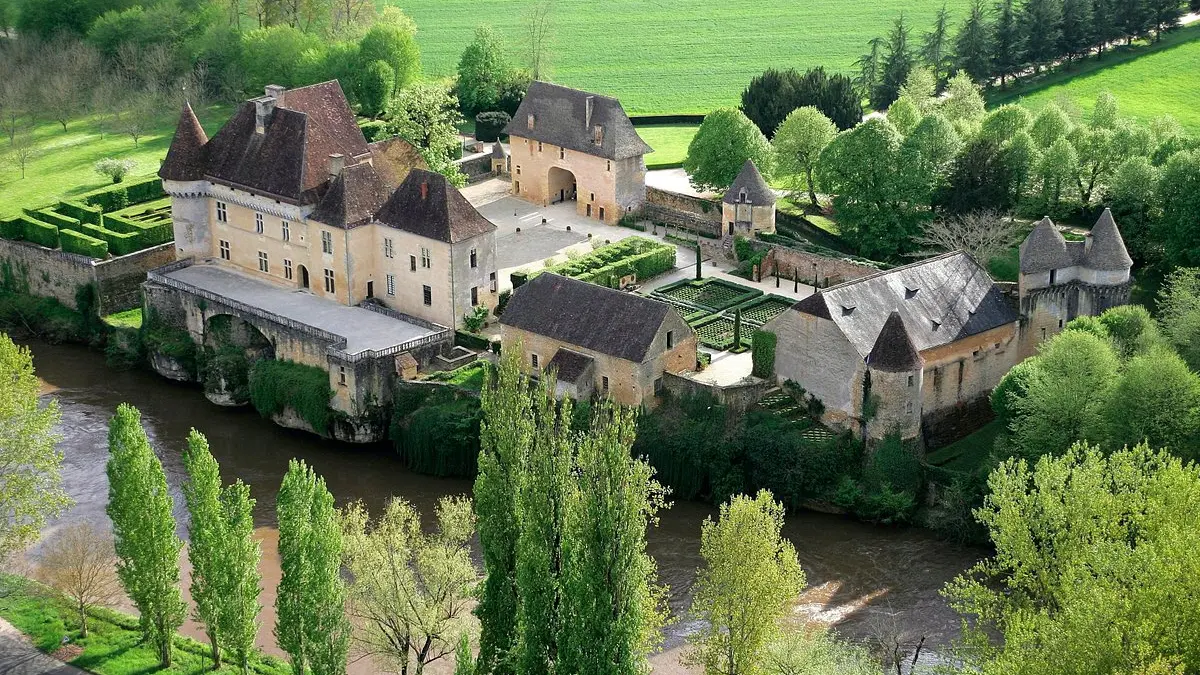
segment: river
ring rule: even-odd
[[[211,405],[197,388],[176,384],[144,371],[118,372],[106,368],[101,354],[78,346],[29,343],[46,394],[59,399],[62,415],[63,482],[75,505],[53,525],[87,519],[107,528],[106,436],[108,419],[121,401],[137,406],[175,494],[177,522],[187,522],[179,487],[184,476],[180,455],[188,429],[194,427],[206,435],[226,481],[239,478],[251,486],[257,533],[264,546],[261,644],[268,652],[278,654],[272,636],[274,588],[279,576],[273,499],[291,458],[302,458],[324,477],[339,505],[358,499],[377,511],[391,495],[403,496],[428,517],[438,497],[470,493],[471,481],[426,477],[407,470],[387,446],[362,447],[328,441],[278,427],[250,409],[227,409]],[[924,530],[876,527],[831,515],[802,512],[788,514],[784,531],[797,550],[810,586],[795,604],[795,612],[805,618],[835,625],[841,635],[868,643],[879,633],[899,632],[909,642],[925,638],[926,650],[935,650],[957,634],[959,619],[938,594],[945,583],[984,555],[983,550],[941,542]],[[660,581],[670,587],[669,603],[674,617],[684,614],[689,590],[699,564],[700,523],[716,509],[701,503],[675,502],[648,535],[648,548],[658,565]],[[691,624],[684,617],[667,627],[665,651],[652,659],[655,674],[690,672],[677,666],[677,655]],[[353,674],[374,672],[367,662],[358,662],[350,667]],[[184,631],[199,637],[198,628],[189,622]]]

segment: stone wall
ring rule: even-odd
[[[646,203],[643,208],[643,217],[652,221],[665,223],[692,231],[717,236],[721,236],[721,204],[715,201],[667,191],[651,187],[646,187]]]
[[[489,178],[493,175],[492,166],[492,158],[489,152],[470,155],[454,162],[467,177],[468,181],[473,182]]]
[[[27,242],[0,239],[0,263],[10,268],[18,284],[28,283],[28,293],[38,296],[54,298],[68,307],[76,308],[75,295],[78,288],[94,283],[99,291],[101,316],[141,306],[140,287],[148,271],[169,263],[175,259],[174,243],[167,243],[120,257],[98,260],[75,254],[46,248]]]
[[[773,245],[761,264],[762,276],[779,276],[791,280],[793,273],[798,274],[801,282],[812,285],[815,277],[820,287],[830,286],[868,276],[880,272],[877,268],[848,259],[827,257],[787,247]]]
[[[696,381],[685,376],[668,373],[663,374],[663,385],[666,390],[677,396],[712,395],[718,402],[736,411],[744,411],[759,401],[769,391],[775,386],[773,382],[756,378],[749,378],[748,381],[726,386],[719,386]]]
[[[933,450],[950,444],[979,429],[994,418],[994,412],[991,407],[989,394],[983,394],[954,406],[934,411],[924,415],[922,421],[923,437],[927,450]]]

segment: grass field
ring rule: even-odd
[[[43,206],[61,199],[80,195],[111,184],[110,180],[94,172],[93,165],[99,159],[110,157],[135,160],[137,165],[127,180],[156,173],[169,147],[180,112],[172,108],[164,110],[148,133],[140,139],[136,149],[131,138],[122,134],[105,134],[102,139],[92,121],[83,119],[72,121],[65,132],[57,122],[41,123],[34,128],[34,138],[39,149],[37,155],[27,164],[25,178],[21,179],[19,169],[11,164],[0,164],[0,217],[12,215],[27,207]],[[232,112],[227,105],[196,110],[200,120],[210,136],[222,125]],[[7,140],[0,140],[0,152],[4,151]]]
[[[654,152],[645,157],[645,161],[648,167],[652,168],[666,164],[673,164],[682,163],[687,154],[688,147],[698,128],[698,125],[688,125],[656,125],[638,126],[637,131],[644,141],[653,148]]]
[[[871,38],[884,35],[893,20],[903,12],[913,28],[914,42],[927,29],[943,0],[813,0],[801,3],[783,0],[556,0],[551,11],[552,28],[548,76],[556,82],[619,97],[630,113],[705,113],[717,107],[734,105],[751,76],[770,66],[802,68],[822,66],[831,71],[848,72]],[[530,0],[389,0],[416,20],[424,72],[436,76],[453,74],[463,48],[471,41],[475,26],[490,23],[509,46],[515,62],[524,63],[523,17]],[[946,1],[956,28],[969,4],[966,0]]]
[[[1006,94],[995,96],[991,102],[997,104],[1015,100],[1032,109],[1038,109],[1049,102],[1066,98],[1088,116],[1099,93],[1106,90],[1114,94],[1120,103],[1122,113],[1146,121],[1168,112],[1193,134],[1200,134],[1200,24],[1193,24],[1187,28],[1165,35],[1160,44],[1138,45],[1108,56],[1102,61],[1091,59],[1073,69],[1054,73],[1042,81]]]

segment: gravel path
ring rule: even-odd
[[[39,651],[14,626],[0,618],[0,674],[7,675],[85,675],[87,671],[63,663]]]

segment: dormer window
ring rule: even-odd
[[[1049,271],[1049,284],[1056,284],[1057,270],[1053,269]]]
[[[739,193],[739,202],[744,204],[747,200],[747,194],[746,189],[742,188]]]
[[[598,146],[602,145],[603,141],[603,126],[599,125],[595,125],[593,129],[594,140],[594,144]]]
[[[533,130],[535,126],[535,117],[532,113],[527,116],[527,127],[529,130]]]
[[[856,308],[856,306],[852,306],[842,305],[842,316],[848,316],[852,314]]]
[[[932,330],[936,331],[940,328],[941,324],[941,322],[935,320],[931,320],[932,328]]]
[[[913,288],[905,286],[905,299],[911,299],[917,295],[920,289],[918,288]]]

